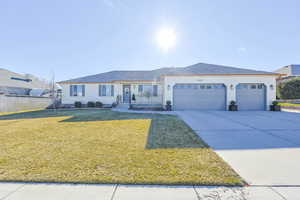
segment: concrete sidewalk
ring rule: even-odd
[[[69,184],[54,184],[4,183],[0,183],[0,200],[156,200],[160,199],[167,200],[199,200],[203,199],[214,200],[226,200],[230,199],[237,200],[294,200],[300,199],[300,187],[230,187],[198,186],[158,186],[128,185],[99,185]]]

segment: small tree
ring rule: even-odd
[[[57,104],[57,100],[55,83],[55,74],[53,71],[52,74],[51,81],[49,83],[49,96],[52,101],[52,105],[51,106],[55,111],[56,113]]]
[[[151,92],[150,91],[146,91],[145,90],[144,95],[148,100],[148,103],[150,103]]]

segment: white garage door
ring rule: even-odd
[[[260,84],[251,83],[247,84],[241,84],[237,85],[236,92],[236,96],[237,100],[238,110],[265,110],[266,94],[266,88],[264,84]]]
[[[225,85],[221,84],[176,84],[173,89],[173,104],[174,110],[226,110],[226,89]]]

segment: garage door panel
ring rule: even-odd
[[[248,83],[250,84],[239,84],[236,89],[236,94],[238,109],[241,110],[265,110],[266,89],[263,84]]]
[[[220,84],[178,84],[174,86],[173,92],[174,104],[174,109],[177,110],[193,109],[202,110],[225,110],[226,102],[226,89],[224,85]]]

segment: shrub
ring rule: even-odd
[[[80,101],[76,101],[74,104],[75,108],[81,108],[82,107],[82,103]]]
[[[272,105],[276,106],[280,104],[279,103],[278,101],[274,101],[273,100]]]
[[[300,79],[295,79],[282,83],[279,84],[277,90],[277,96],[281,99],[300,99]]]
[[[136,101],[136,98],[134,93],[132,96],[132,101]]]
[[[98,100],[95,104],[96,107],[98,108],[102,108],[103,107],[103,103],[99,101]]]
[[[87,107],[95,107],[95,102],[90,101],[87,103]]]
[[[115,108],[117,105],[117,103],[115,102],[113,103],[112,104],[112,108]]]
[[[236,102],[234,101],[230,101],[230,105],[236,105]]]
[[[166,102],[166,109],[167,111],[171,111],[172,110],[171,101],[169,100],[167,101]]]
[[[236,105],[236,101],[232,101],[234,100],[230,101],[229,110],[230,111],[238,111],[238,106]]]

